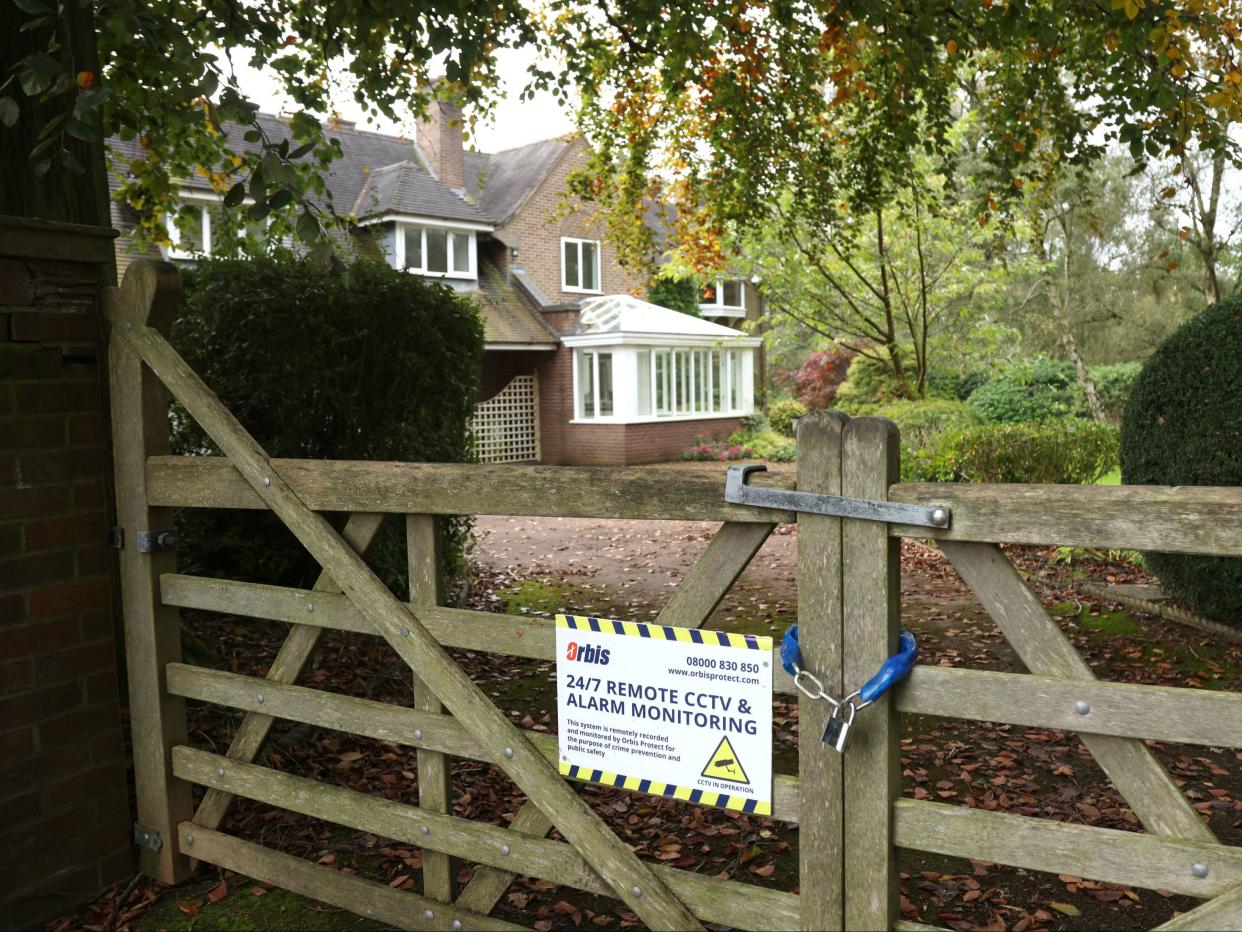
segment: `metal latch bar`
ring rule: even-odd
[[[157,852],[161,850],[163,846],[162,838],[158,830],[135,822],[134,825],[134,841],[136,845]]]
[[[148,553],[163,552],[175,550],[179,542],[179,538],[176,529],[157,531],[138,531],[135,535],[135,542],[136,550],[141,553]]]
[[[725,502],[763,508],[825,515],[888,523],[940,528],[950,527],[952,514],[950,508],[943,506],[926,506],[753,486],[747,484],[747,477],[754,472],[766,471],[767,467],[760,464],[729,466],[726,477]]]

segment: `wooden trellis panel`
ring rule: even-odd
[[[469,426],[475,438],[475,451],[479,462],[493,464],[532,462],[540,460],[539,405],[537,375],[516,375],[506,387],[493,397],[477,405]]]

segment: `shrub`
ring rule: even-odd
[[[776,462],[793,462],[796,458],[796,441],[771,429],[767,429],[759,432],[737,431],[730,437],[729,442],[746,450],[750,456]]]
[[[792,396],[808,409],[823,409],[831,406],[841,384],[845,381],[850,364],[854,354],[838,345],[811,354],[796,371],[779,373],[775,380],[788,389]]]
[[[741,417],[742,429],[747,432],[754,433],[759,433],[769,428],[769,423],[765,414],[761,410],[757,410]]]
[[[1109,365],[1090,367],[1090,373],[1106,417],[1110,422],[1119,424],[1123,416],[1126,404],[1144,366],[1139,362],[1127,362]]]
[[[974,368],[964,371],[931,372],[926,379],[926,396],[935,398],[965,401],[978,388],[991,377],[987,370]]]
[[[467,426],[479,380],[484,331],[474,303],[450,289],[371,261],[354,262],[347,280],[312,263],[287,257],[267,256],[250,259],[203,259],[187,276],[185,305],[172,330],[172,342],[195,370],[273,457],[464,462],[471,456]],[[300,586],[312,583],[320,568],[269,512],[186,510],[178,516],[181,563],[192,572]],[[392,519],[368,557],[386,583],[401,591],[406,574],[402,522]],[[192,420],[174,408],[173,448],[180,453],[215,452],[212,443]],[[468,527],[460,520],[452,525],[444,550],[449,569],[456,569]]]
[[[889,362],[868,356],[856,355],[850,363],[846,380],[837,390],[835,398],[835,407],[854,416],[871,415],[884,404],[904,399],[905,395]],[[910,355],[909,349],[897,349],[898,358],[905,359]],[[882,355],[887,352],[882,348],[875,348]]]
[[[1117,429],[1110,425],[1070,418],[1043,424],[986,424],[945,433],[933,450],[915,451],[910,460],[911,479],[918,481],[961,481],[1003,483],[1093,483],[1113,468],[1117,459]]]
[[[808,412],[806,406],[799,401],[788,399],[769,404],[767,416],[769,423],[774,430],[788,437],[794,437],[794,421]]]
[[[969,395],[968,404],[988,423],[1038,423],[1083,413],[1085,399],[1073,365],[1068,362],[1040,359],[1017,364],[989,379]]]
[[[1121,463],[1123,482],[1132,484],[1241,486],[1242,478],[1242,298],[1232,298],[1215,304],[1179,328],[1146,362],[1126,406],[1121,431]],[[1242,558],[1148,553],[1148,564],[1170,595],[1187,602],[1203,615],[1237,623],[1242,622]],[[1203,521],[1216,520],[1205,514]]]
[[[903,400],[890,403],[877,410],[876,415],[890,419],[900,427],[903,447],[922,448],[934,446],[940,435],[949,430],[978,424],[980,419],[976,412],[964,402],[937,398],[918,401]]]

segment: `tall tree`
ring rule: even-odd
[[[1062,162],[1081,163],[1100,154],[1110,135],[1130,147],[1135,159],[1181,152],[1190,140],[1209,151],[1229,151],[1229,138],[1219,130],[1219,113],[1242,105],[1238,0],[1049,0],[1037,4],[1004,0],[959,0],[913,5],[900,0],[717,3],[713,0],[604,0],[591,4],[556,0],[550,20],[554,47],[566,50],[567,71],[559,78],[561,88],[582,92],[584,125],[597,144],[597,158],[579,191],[596,195],[618,222],[636,223],[643,199],[654,197],[674,203],[681,247],[704,266],[721,262],[720,237],[728,225],[763,221],[781,202],[818,240],[830,236],[843,211],[857,214],[886,203],[905,182],[919,153],[949,159],[955,154],[949,131],[968,83],[976,96],[982,164],[980,202],[988,214],[1006,210],[1032,176],[1057,168],[1041,155],[1054,150]]]
[[[924,171],[895,193],[891,200],[854,216],[844,214],[823,240],[780,205],[778,214],[768,222],[752,225],[732,243],[748,273],[761,277],[768,314],[808,329],[827,341],[888,366],[900,391],[908,398],[924,397],[937,337],[952,335],[960,342],[971,339],[995,287],[1000,268],[987,260],[989,229],[977,222],[971,205],[955,193],[944,177]]]
[[[121,194],[151,236],[163,235],[163,217],[172,203],[176,179],[206,170],[230,208],[249,200],[253,219],[300,203],[297,234],[329,256],[331,245],[324,232],[334,207],[324,199],[323,175],[339,152],[324,140],[344,74],[353,82],[353,96],[366,112],[398,120],[419,116],[427,106],[432,68],[444,71],[440,90],[467,105],[486,103],[497,86],[496,50],[535,38],[528,11],[519,0],[371,0],[328,4],[305,0],[274,3],[241,3],[223,0],[98,0],[92,17],[92,0],[0,0],[0,212],[99,220],[98,204],[88,210],[86,200],[105,188],[103,142],[113,134],[140,141],[146,156],[121,167],[125,176]],[[238,56],[272,76],[297,109],[291,120],[292,141],[267,139],[232,66]],[[224,119],[249,124],[248,147],[234,153],[220,127]],[[71,186],[64,179],[77,174],[90,182]]]

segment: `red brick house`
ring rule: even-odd
[[[336,211],[353,217],[355,241],[369,250],[377,248],[395,268],[437,278],[478,300],[485,326],[485,355],[475,432],[482,461],[625,465],[674,459],[701,437],[726,437],[753,408],[762,342],[730,326],[759,315],[760,299],[750,283],[724,280],[705,290],[701,319],[638,301],[645,283],[622,266],[590,209],[566,199],[568,175],[588,157],[581,137],[557,138],[491,154],[463,151],[459,110],[439,102],[419,129],[416,141],[338,126],[331,132],[344,151],[327,178]],[[217,194],[201,177],[185,183],[179,193],[182,206],[170,235],[169,258],[186,261],[211,252],[213,227],[225,221]],[[133,258],[124,212],[114,206],[119,267]],[[289,131],[277,117],[261,116],[268,137],[278,139]]]

